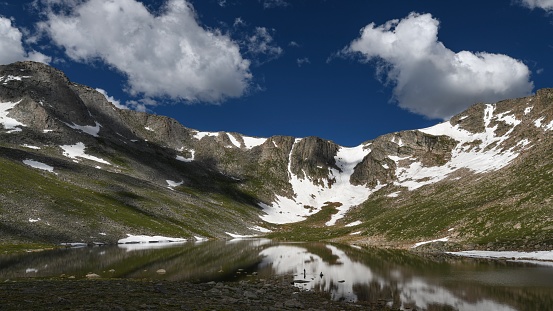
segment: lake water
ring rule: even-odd
[[[418,256],[408,252],[377,249],[359,249],[354,247],[320,243],[281,243],[263,239],[195,242],[172,245],[138,244],[48,251],[22,254],[0,255],[0,281],[28,277],[58,277],[62,275],[84,278],[87,273],[95,273],[105,278],[142,278],[198,282],[215,281],[236,281],[251,278],[266,278],[278,276],[293,276],[296,286],[307,290],[324,291],[334,300],[385,302],[391,307],[404,309],[413,308],[428,310],[553,310],[553,266],[503,261],[477,260],[466,258],[431,259]],[[157,273],[159,269],[166,270],[164,274]]]

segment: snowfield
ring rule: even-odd
[[[178,238],[159,236],[134,235],[128,234],[127,233],[127,238],[120,239],[117,243],[120,244],[130,244],[153,243],[171,243],[186,242],[187,240],[182,238]]]
[[[450,254],[467,257],[478,258],[505,258],[515,260],[538,261],[553,261],[553,251],[539,251],[529,252],[507,251],[483,251],[471,250],[473,251],[447,252]]]
[[[64,121],[64,124],[73,129],[81,131],[94,137],[99,137],[99,133],[100,129],[103,126],[97,122],[95,122],[95,126],[84,126],[76,125],[75,123],[71,124],[65,123]]]
[[[0,102],[0,124],[2,124],[4,128],[4,129],[8,130],[8,133],[11,133],[21,131],[21,127],[27,126],[26,125],[8,116],[9,111],[22,101],[21,99],[20,101],[16,102]]]
[[[9,82],[14,81],[22,81],[22,79],[32,78],[30,77],[32,76],[18,76],[8,75],[6,76],[1,76],[0,79],[0,83],[4,84],[2,85],[7,85]]]
[[[329,169],[329,179],[336,179],[335,183],[330,185],[327,183],[323,186],[315,185],[313,181],[308,178],[301,178],[291,172],[291,159],[293,151],[296,145],[302,139],[296,139],[289,155],[288,164],[288,172],[295,195],[293,199],[277,196],[276,200],[270,205],[262,203],[260,205],[266,214],[260,217],[267,222],[278,224],[298,222],[303,220],[308,216],[312,215],[320,211],[327,202],[337,202],[342,204],[338,209],[338,213],[333,215],[330,221],[325,224],[328,226],[334,225],[337,220],[343,218],[345,214],[350,208],[363,202],[368,198],[370,194],[378,190],[381,186],[371,189],[364,186],[354,186],[350,184],[350,178],[354,171],[354,167],[371,151],[365,145],[349,148],[341,147],[335,156],[336,164],[341,171],[334,169]]]
[[[81,142],[78,143],[74,145],[64,145],[60,146],[63,150],[63,155],[69,158],[77,160],[77,158],[81,158],[90,160],[104,164],[111,165],[110,163],[100,158],[86,154],[85,151],[86,146]]]
[[[172,189],[173,191],[173,188],[177,187],[183,184],[183,181],[178,182],[170,180],[166,180],[167,184],[168,184],[168,188]]]
[[[51,166],[44,163],[29,159],[25,159],[27,160],[23,160],[23,163],[31,167],[38,169],[47,171],[53,173],[57,175],[57,173],[54,173],[54,168]]]

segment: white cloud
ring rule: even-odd
[[[34,51],[26,52],[23,46],[23,40],[22,42],[23,35],[20,30],[12,25],[12,21],[10,19],[0,16],[0,64],[9,64],[17,61],[30,60],[46,63],[50,63],[51,58],[41,53]]]
[[[247,38],[246,43],[248,52],[254,55],[264,55],[271,60],[279,57],[283,53],[283,49],[273,43],[273,38],[269,32],[266,27],[256,27],[255,33]]]
[[[364,61],[376,60],[377,72],[385,75],[387,81],[394,85],[394,98],[402,108],[432,118],[448,118],[477,102],[494,102],[502,99],[526,95],[532,91],[533,83],[529,80],[530,72],[527,66],[520,61],[505,55],[480,52],[461,51],[456,53],[447,48],[437,39],[439,22],[429,14],[412,13],[402,20],[391,20],[380,26],[371,23],[361,30],[360,36],[341,52],[346,55],[358,54],[362,56]]]
[[[96,88],[96,92],[97,91],[100,93],[110,102],[116,107],[120,109],[130,109],[126,106],[121,104],[119,100],[116,100],[113,96],[109,96],[105,90],[98,88]]]
[[[246,24],[241,17],[237,17],[239,18],[235,18],[235,20],[233,24],[233,27],[245,26]]]
[[[309,58],[305,57],[306,58],[298,58],[297,61],[298,66],[300,67],[305,64],[310,64],[310,62]]]
[[[546,11],[553,11],[553,0],[519,0],[519,1],[522,5],[527,7],[531,9],[538,8],[540,8]]]
[[[118,100],[113,97],[108,95],[107,91],[96,87],[96,91],[100,93],[110,102],[116,107],[120,109],[125,109],[125,110],[129,109],[142,112],[149,112],[148,106],[149,107],[157,106],[158,104],[156,101],[150,98],[146,98],[138,100],[131,100],[127,101],[123,104]]]
[[[133,95],[143,94],[148,97],[166,97],[191,101],[219,102],[231,97],[240,97],[246,92],[252,77],[249,69],[250,61],[244,59],[240,53],[238,44],[216,30],[208,30],[199,25],[194,8],[185,0],[168,0],[158,15],[154,15],[141,3],[134,0],[90,0],[86,1],[44,0],[46,5],[57,4],[49,7],[46,20],[40,23],[39,27],[52,38],[55,44],[64,48],[67,55],[75,61],[86,62],[102,61],[123,73],[128,78],[128,91]]]
[[[259,1],[263,3],[263,7],[266,9],[280,7],[286,7],[290,4],[284,0],[261,0]]]

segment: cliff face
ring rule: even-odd
[[[530,97],[508,100],[494,104],[477,104],[448,121],[430,128],[387,134],[350,149],[317,137],[298,138],[281,136],[258,138],[229,132],[208,133],[190,129],[167,117],[116,108],[94,89],[73,83],[60,71],[40,63],[22,62],[0,67],[0,137],[2,150],[0,156],[5,174],[17,173],[40,180],[38,193],[17,199],[14,193],[28,192],[31,186],[4,182],[0,232],[28,238],[43,236],[61,237],[98,235],[98,230],[111,231],[113,237],[132,232],[166,232],[184,235],[225,236],[227,232],[255,233],[255,227],[306,220],[331,205],[335,211],[325,221],[326,226],[339,226],[350,211],[378,195],[387,194],[407,198],[417,191],[431,192],[443,183],[500,172],[506,172],[532,154],[542,153],[543,165],[550,163],[553,128],[553,90],[545,89]],[[47,216],[60,225],[67,216],[72,220],[68,225],[48,233],[48,228],[37,229]],[[94,203],[82,203],[84,199],[71,197],[70,192],[78,193]],[[73,205],[85,204],[87,212],[80,213]],[[38,194],[51,198],[43,201]],[[16,215],[17,206],[21,206],[20,213]],[[55,196],[68,197],[61,201]],[[39,219],[38,224],[28,219]]]

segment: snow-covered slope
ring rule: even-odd
[[[296,143],[301,140],[297,138],[289,154],[288,163],[288,175],[294,194],[291,198],[281,196],[277,196],[275,201],[271,205],[260,203],[267,215],[261,216],[264,221],[278,224],[295,222],[304,220],[306,216],[312,215],[320,211],[328,202],[342,204],[339,208],[340,212],[334,215],[327,225],[333,225],[351,207],[359,204],[366,200],[371,193],[379,188],[378,186],[373,189],[359,185],[351,185],[350,178],[354,171],[355,166],[371,151],[364,144],[354,148],[340,147],[334,158],[336,165],[339,169],[332,168],[328,168],[328,177],[325,184],[320,185],[316,183],[308,176],[300,177],[293,173],[291,168],[292,162],[292,156]]]
[[[276,196],[275,200],[269,204],[261,203],[266,215],[262,216],[265,221],[282,224],[301,221],[318,212],[328,203],[338,203],[338,212],[325,224],[332,227],[351,207],[361,204],[373,193],[387,186],[401,187],[388,197],[397,197],[403,189],[410,191],[451,178],[458,178],[459,174],[481,174],[499,170],[507,166],[525,152],[533,147],[538,137],[552,138],[553,132],[551,106],[542,107],[538,110],[534,109],[533,97],[525,99],[519,99],[514,104],[512,100],[502,103],[480,105],[447,121],[425,129],[389,134],[353,148],[339,147],[334,157],[338,169],[328,168],[328,182],[321,184],[318,179],[311,178],[304,173],[302,177],[294,174],[290,168],[294,146],[291,150],[288,161],[288,173],[294,196]],[[375,178],[376,182],[368,183],[371,174],[376,175],[378,170],[385,172],[386,178]],[[354,173],[369,176],[360,184],[352,179]],[[473,127],[463,125],[471,122]]]

